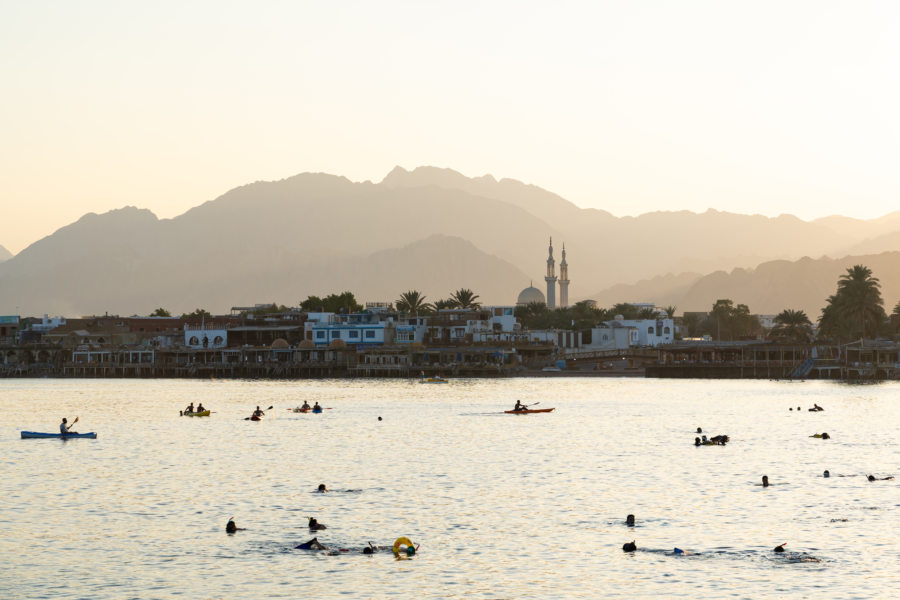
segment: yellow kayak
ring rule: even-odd
[[[203,410],[205,411],[197,412],[183,412],[183,416],[196,417],[201,417],[210,416],[211,412],[210,410]]]

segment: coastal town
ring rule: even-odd
[[[473,291],[463,288],[432,304],[418,291],[406,291],[393,301],[369,301],[360,306],[351,292],[310,298],[292,307],[269,303],[232,307],[230,313],[214,315],[202,309],[176,317],[161,307],[148,316],[22,317],[18,315],[0,316],[0,377],[74,377],[295,378],[384,377],[403,378],[535,376],[641,376],[663,378],[742,378],[870,380],[900,379],[900,310],[886,316],[878,300],[873,329],[864,322],[857,336],[845,305],[833,300],[816,329],[802,311],[786,310],[778,315],[752,315],[747,306],[723,298],[707,312],[686,312],[676,316],[676,307],[657,307],[653,303],[625,302],[603,310],[589,299],[568,306],[568,268],[564,246],[558,279],[551,238],[546,273],[546,294],[532,285],[520,291],[514,305],[482,305]],[[871,271],[858,265],[838,282],[840,300],[841,285],[872,285]]]

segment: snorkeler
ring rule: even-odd
[[[825,470],[823,474],[824,479],[825,478],[829,478],[830,477],[830,473],[829,470]]]
[[[306,542],[295,547],[296,549],[309,550],[325,550],[329,549],[318,541],[317,537],[314,538]]]
[[[769,487],[769,481],[768,476],[764,475],[763,477],[762,475],[762,486],[765,487]]]
[[[635,526],[635,517],[633,514],[629,514],[626,518],[625,524],[632,527]]]
[[[784,553],[785,551],[784,547],[786,544],[786,542],[775,547],[773,551],[776,553]]]
[[[245,530],[245,528],[238,528],[234,521],[234,517],[231,517],[226,525],[226,533],[233,533],[239,531]]]
[[[318,523],[317,519],[313,517],[308,517],[308,526],[310,530],[315,531],[328,529],[326,525]]]
[[[317,490],[317,492],[321,493],[325,493],[328,491],[325,485],[326,484],[319,484]]]
[[[631,541],[633,542],[625,543],[621,549],[625,552],[633,552],[637,550],[636,546],[635,541]]]
[[[893,480],[894,478],[895,477],[891,476],[881,478],[877,478],[870,474],[867,477],[867,478],[869,482],[889,480]]]

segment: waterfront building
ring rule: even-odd
[[[332,313],[309,313],[305,325],[306,339],[314,342],[317,347],[327,346],[337,341],[353,346],[382,345],[388,343],[392,343],[395,326],[394,317],[371,313],[336,314]]]
[[[556,307],[556,290],[555,290],[557,279],[555,272],[555,261],[553,255],[552,237],[550,238],[549,253],[547,261],[547,270],[545,278],[547,291],[546,294],[548,308],[552,309]]]

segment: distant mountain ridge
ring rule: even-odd
[[[510,304],[530,280],[543,290],[549,237],[553,237],[557,270],[563,243],[567,249],[572,303],[602,289],[628,294],[626,286],[644,280],[634,293],[701,301],[690,292],[705,279],[695,274],[755,265],[776,259],[793,260],[805,255],[821,256],[864,243],[892,244],[893,214],[871,223],[835,217],[810,223],[785,214],[776,218],[718,212],[658,212],[619,218],[601,210],[583,209],[548,191],[510,179],[469,178],[449,169],[422,167],[410,171],[397,167],[379,183],[353,182],[344,177],[320,173],[304,173],[278,181],[251,183],[231,190],[172,219],[159,219],[150,211],[129,206],[100,215],[91,213],[37,242],[0,265],[0,313],[20,306],[37,315],[44,312],[74,315],[100,312],[145,313],[161,305],[175,312],[201,307],[223,312],[233,305],[264,301],[295,303],[309,295],[351,289],[360,299],[393,300],[403,291],[417,288],[434,300],[461,286],[473,289],[485,303]],[[655,282],[662,273],[685,273]]]
[[[6,249],[6,248],[1,245],[0,246],[0,262],[6,261],[10,258],[12,258],[13,254]]]

